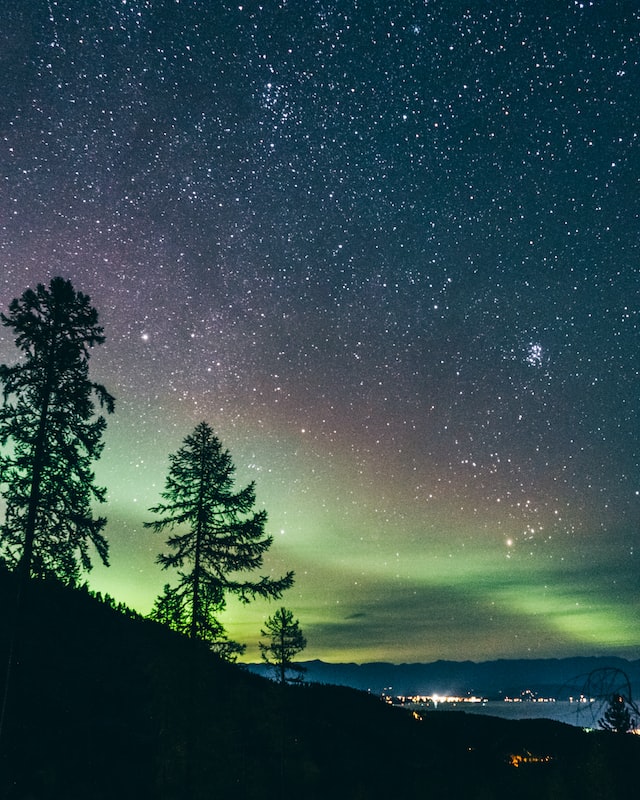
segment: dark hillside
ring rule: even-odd
[[[628,764],[638,763],[640,741],[637,737],[590,734],[554,722],[508,721],[453,712],[415,719],[407,712],[386,705],[371,695],[344,687],[314,685],[282,688],[241,668],[221,661],[205,649],[148,621],[127,616],[81,591],[70,591],[56,584],[32,583],[27,605],[27,629],[20,646],[20,661],[15,671],[2,753],[0,797],[7,800],[128,800],[181,800],[233,796],[239,798],[367,798],[411,797],[438,798],[623,798],[633,786]],[[11,576],[0,572],[2,669],[6,661],[7,635],[13,591]],[[509,764],[510,755],[522,757],[518,768]]]

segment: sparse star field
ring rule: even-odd
[[[142,527],[164,484],[169,456],[203,419],[232,453],[240,486],[253,479],[274,540],[264,572],[296,571],[296,584],[282,599],[299,620],[308,641],[305,658],[393,662],[612,654],[640,658],[640,9],[626,0],[402,1],[8,0],[0,32],[0,306],[57,274],[70,279],[97,307],[108,341],[91,355],[92,376],[117,397],[96,477],[107,489],[111,568],[94,568],[88,583],[147,614],[169,576],[154,563],[164,539]],[[231,604],[222,619],[231,636],[249,645],[245,658],[257,661],[259,632],[275,603]],[[15,363],[17,351],[7,329],[0,329],[0,363]]]

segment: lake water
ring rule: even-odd
[[[598,728],[597,721],[603,714],[604,708],[598,703],[591,704],[586,703],[562,701],[552,702],[523,702],[513,703],[501,701],[488,701],[475,703],[462,702],[440,703],[437,708],[420,704],[407,704],[406,706],[424,716],[442,711],[459,711],[471,714],[491,715],[505,719],[551,719],[583,728]]]

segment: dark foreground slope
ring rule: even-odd
[[[630,769],[640,756],[640,738],[588,733],[558,723],[534,721],[514,722],[451,712],[418,719],[367,694],[343,687],[311,685],[285,689],[217,658],[149,621],[128,618],[83,593],[34,582],[28,600],[28,627],[20,648],[20,663],[15,671],[2,750],[0,797],[10,799],[58,800],[216,798],[375,798],[404,797],[441,798],[623,798],[635,787]],[[6,661],[6,635],[12,590],[10,576],[0,572],[2,664]],[[517,768],[508,763],[513,755],[528,759]]]

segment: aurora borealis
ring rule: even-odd
[[[108,340],[91,357],[92,376],[117,397],[96,475],[107,488],[111,567],[90,572],[89,584],[146,613],[169,576],[153,563],[163,541],[142,527],[163,486],[169,457],[199,421],[207,421],[235,460],[239,485],[255,479],[259,506],[267,509],[274,542],[264,569],[296,571],[296,583],[282,600],[300,621],[308,642],[305,658],[393,662],[612,654],[640,658],[640,451],[637,420],[640,403],[640,13],[633,2],[616,1],[408,2],[285,0],[234,3],[193,0],[9,0],[0,33],[3,90],[0,100],[0,308],[37,283],[60,274],[92,298]],[[249,644],[246,659],[256,660],[260,626],[275,604],[231,604],[222,619],[232,637]],[[0,362],[14,363],[18,351],[2,328]]]

